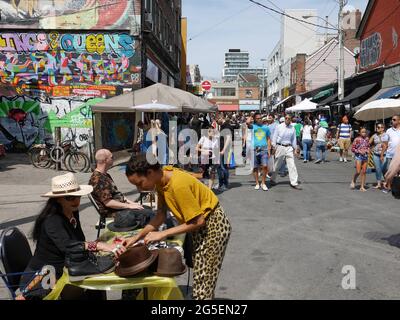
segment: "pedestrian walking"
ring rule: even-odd
[[[229,178],[228,157],[230,150],[231,152],[233,135],[233,130],[230,123],[225,118],[221,118],[217,121],[220,128],[219,138],[220,137],[219,143],[220,151],[219,153],[220,161],[217,171],[219,180],[219,185],[218,187],[219,191],[226,191],[229,187]]]
[[[351,141],[352,129],[351,125],[349,124],[349,120],[347,116],[342,117],[342,122],[343,123],[339,124],[336,135],[336,139],[337,139],[340,150],[340,156],[339,161],[342,162],[346,162],[348,161],[347,156],[348,158],[348,151],[351,145]]]
[[[268,191],[268,188],[266,184],[266,178],[268,174],[268,159],[271,155],[271,146],[270,131],[268,125],[263,125],[262,120],[261,114],[257,112],[254,116],[254,123],[251,127],[252,131],[253,143],[254,156],[253,163],[253,173],[255,180],[256,184],[254,188],[256,190],[260,190],[260,184],[259,179],[260,169],[262,172],[261,183],[261,187],[264,191]]]
[[[200,152],[201,156],[200,158],[201,162],[201,166],[203,170],[203,177],[208,179],[208,185],[210,189],[212,189],[215,181],[215,178],[218,166],[217,155],[218,141],[215,134],[215,130],[213,128],[209,128],[206,135],[202,136],[196,147],[196,151]]]
[[[313,132],[313,128],[309,119],[307,119],[303,128],[302,129],[302,135],[303,155],[304,163],[307,163],[311,158],[311,150],[313,142],[312,137]]]
[[[387,166],[386,151],[388,147],[389,136],[385,132],[385,125],[382,123],[378,123],[376,128],[376,132],[370,139],[370,145],[373,146],[373,159],[375,167],[375,172],[377,184],[374,188],[378,189],[382,189],[383,183],[384,183],[383,176],[383,172],[386,172]]]
[[[290,183],[291,187],[297,190],[301,190],[301,187],[299,187],[297,170],[294,159],[295,155],[299,155],[299,151],[297,147],[296,134],[295,130],[292,124],[292,119],[290,115],[286,115],[284,123],[280,124],[275,131],[272,143],[276,150],[275,153],[275,166],[274,171],[271,177],[271,181],[274,185],[276,182],[276,176],[277,172],[282,165],[283,161],[287,160],[286,161],[288,168]]]
[[[320,121],[320,125],[318,131],[317,130],[316,145],[316,159],[315,163],[317,164],[322,162],[323,164],[326,160],[326,148],[327,142],[328,128],[328,124],[324,121]]]
[[[162,167],[158,164],[150,165],[144,156],[140,156],[130,160],[126,168],[126,174],[129,182],[135,185],[138,189],[150,191],[156,189],[158,197],[158,207],[156,216],[138,234],[127,240],[127,248],[143,238],[146,244],[162,241],[171,236],[184,233],[193,233],[193,260],[194,264],[193,275],[193,298],[197,300],[214,299],[214,292],[231,232],[231,225],[215,194],[195,178],[183,170],[169,166]],[[166,221],[167,209],[171,211],[178,221],[180,225],[158,232],[160,226]]]
[[[355,185],[359,176],[360,176],[361,180],[361,184],[360,191],[366,192],[365,186],[367,166],[368,164],[368,159],[370,148],[369,138],[368,137],[366,128],[360,128],[360,134],[354,141],[352,145],[352,151],[355,155],[356,168],[356,172],[353,177],[350,187],[355,190]]]
[[[387,167],[389,167],[392,160],[395,154],[396,149],[400,144],[400,115],[397,115],[392,117],[392,127],[387,130],[386,132],[389,138],[388,144],[387,155],[386,153],[387,163]],[[385,184],[383,192],[389,192],[391,189],[391,183],[387,184]]]

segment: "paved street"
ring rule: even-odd
[[[318,164],[297,162],[303,190],[297,191],[290,188],[287,178],[278,178],[278,185],[267,192],[253,190],[252,176],[231,176],[232,189],[218,196],[232,223],[233,232],[217,287],[216,297],[227,299],[399,299],[400,250],[396,247],[389,245],[387,238],[400,233],[400,216],[398,203],[392,196],[370,188],[366,193],[350,190],[349,185],[353,171],[353,163],[338,163],[335,154],[329,154],[330,163]],[[32,221],[45,200],[38,195],[48,191],[54,171],[34,169],[29,165],[23,155],[10,155],[0,162],[0,229],[15,225],[27,233],[32,229]],[[94,226],[98,218],[87,198],[82,198],[81,220],[87,239],[94,239],[95,231]],[[110,171],[120,190],[136,199],[136,192],[128,183],[120,167],[115,167]],[[342,290],[342,269],[346,264],[356,268],[356,290]],[[79,174],[79,181],[85,184],[91,174]],[[0,284],[0,299],[6,298],[6,292]],[[182,286],[186,283],[186,274],[177,279]],[[372,183],[375,175],[369,174],[367,182]]]

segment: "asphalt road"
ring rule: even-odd
[[[288,177],[278,179],[278,184],[267,192],[254,190],[252,176],[236,176],[232,174],[231,189],[218,196],[232,224],[233,231],[216,290],[216,298],[223,299],[399,299],[400,251],[395,245],[400,242],[400,221],[399,202],[390,195],[370,188],[364,193],[357,190],[350,190],[349,186],[354,167],[352,162],[346,164],[337,162],[337,154],[328,154],[330,162],[323,164],[303,163],[298,160],[297,165],[303,191],[290,189]],[[35,216],[44,202],[38,195],[48,191],[54,171],[34,169],[29,165],[23,155],[11,155],[0,162],[0,229],[15,225],[29,235]],[[94,226],[97,221],[97,215],[87,199],[82,198],[81,220],[87,239],[94,239],[96,232]],[[133,199],[138,195],[126,179],[119,166],[110,171],[119,188]],[[356,274],[349,283],[356,287],[345,290],[342,286],[344,266],[349,266]],[[86,183],[91,174],[78,174],[79,182]],[[6,299],[6,292],[0,283],[0,299]],[[178,278],[178,284],[186,284],[186,274]],[[371,185],[374,180],[374,174],[369,174],[367,180]],[[118,299],[120,295],[113,293],[109,298]]]

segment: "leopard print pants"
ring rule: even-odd
[[[221,267],[231,232],[231,226],[222,207],[218,204],[216,208],[206,217],[206,225],[199,230],[193,233],[193,259],[194,263],[193,276],[193,299],[199,300],[210,299],[214,299],[214,292]]]

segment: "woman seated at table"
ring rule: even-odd
[[[121,245],[111,244],[96,241],[92,242],[85,242],[85,237],[82,230],[79,217],[79,209],[81,196],[84,196],[92,192],[93,187],[88,185],[79,185],[74,174],[70,173],[52,178],[52,190],[42,196],[50,198],[36,220],[33,229],[33,239],[36,243],[36,249],[25,271],[27,274],[22,276],[20,283],[21,291],[31,282],[34,272],[41,270],[45,266],[54,266],[57,280],[62,276],[65,262],[67,245],[74,241],[82,242],[82,248],[89,251],[98,251],[113,252],[117,257],[124,252],[125,248]],[[51,290],[42,288],[40,283],[24,296],[20,295],[17,299],[40,299],[45,297]]]
[[[194,246],[193,251],[194,270],[193,279],[193,299],[214,299],[214,292],[231,231],[231,226],[216,196],[212,191],[190,174],[182,170],[169,166],[161,167],[159,163],[153,165],[148,163],[145,155],[139,155],[129,161],[126,170],[127,179],[139,189],[150,191],[156,188],[158,195],[158,203],[157,214],[139,234],[127,240],[125,244],[128,248],[142,238],[146,244],[153,242],[161,241],[171,236],[189,232],[193,233]],[[167,207],[174,214],[180,225],[161,231],[157,231],[166,219]]]

